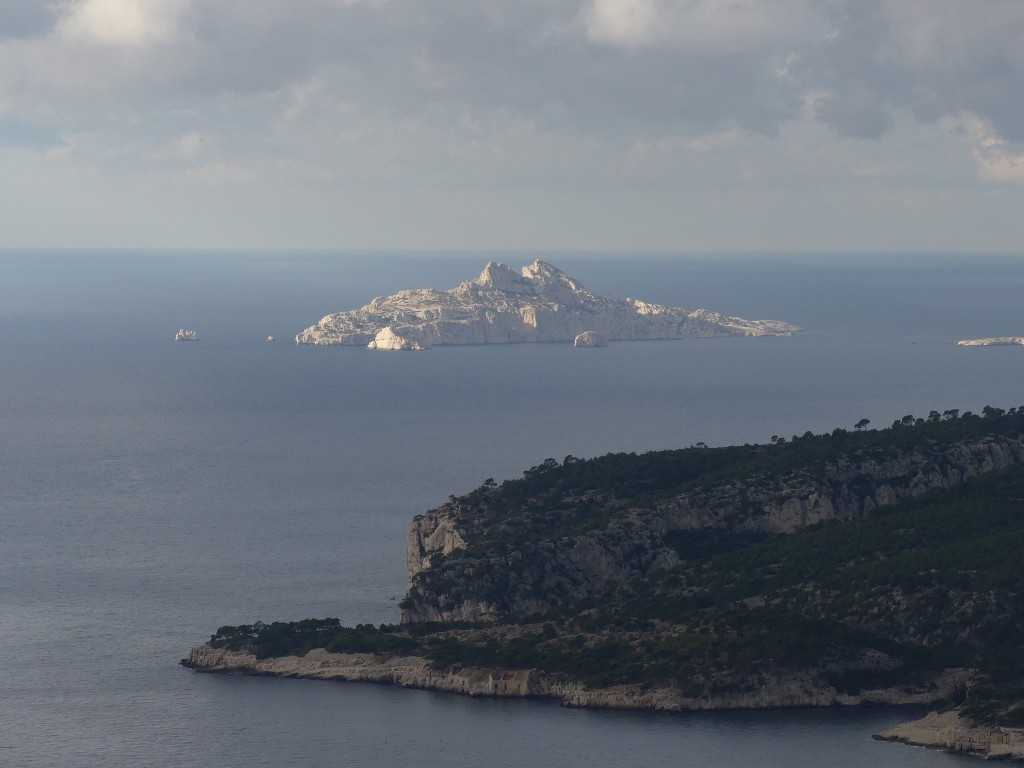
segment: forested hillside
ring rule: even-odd
[[[283,655],[317,647],[343,652],[425,655],[438,665],[530,669],[595,690],[624,685],[675,691],[681,702],[744,701],[775,681],[800,679],[812,701],[823,690],[854,703],[863,691],[915,691],[954,703],[979,720],[1024,725],[1024,443],[1024,410],[986,408],[982,416],[951,411],[922,419],[904,418],[885,430],[843,430],[757,445],[604,456],[593,460],[549,460],[500,485],[492,481],[417,520],[410,538],[411,586],[403,625],[345,628],[336,620],[221,628],[211,641],[215,647],[250,648],[259,656]],[[446,621],[409,619],[426,606]]]

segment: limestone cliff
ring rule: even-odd
[[[1024,728],[995,727],[977,724],[962,716],[958,710],[942,712],[932,712],[922,719],[902,724],[878,734],[877,739],[981,756],[990,759],[1001,759],[1024,760]]]
[[[520,275],[502,263],[489,262],[479,277],[446,291],[431,289],[405,290],[391,296],[376,298],[361,309],[330,314],[296,336],[296,344],[331,345],[358,345],[380,350],[422,350],[437,345],[572,341],[586,331],[603,340],[677,339],[695,337],[790,335],[800,329],[792,324],[771,320],[747,320],[702,309],[691,311],[629,299],[622,301],[593,294],[572,277],[539,259],[523,269]]]
[[[931,490],[953,487],[967,479],[1024,461],[1024,438],[994,435],[948,444],[924,443],[912,450],[875,448],[807,467],[708,484],[640,506],[612,496],[596,499],[584,489],[575,489],[549,511],[527,500],[521,509],[492,510],[486,493],[474,502],[458,500],[414,518],[407,542],[410,588],[402,606],[402,621],[487,621],[502,617],[522,617],[550,610],[556,606],[680,563],[672,538],[716,530],[740,535],[789,534],[827,520],[849,520]],[[533,535],[530,529],[538,519],[546,525],[570,514],[569,507],[598,503],[608,521],[597,529],[566,536],[562,526],[555,526],[556,535]],[[480,547],[499,536],[517,545]]]
[[[182,662],[183,666],[200,671],[359,682],[377,682],[480,696],[502,696],[517,697],[546,694],[550,686],[533,670],[519,670],[464,668],[435,670],[428,660],[420,656],[371,654],[367,653],[330,653],[323,649],[314,649],[301,656],[287,656],[259,659],[251,653],[214,648],[207,644],[194,648]]]
[[[964,676],[961,670],[949,670],[918,687],[899,686],[850,694],[840,692],[810,670],[758,676],[757,685],[738,686],[711,694],[689,695],[676,684],[648,685],[625,684],[594,688],[546,674],[535,669],[480,668],[458,665],[441,669],[422,656],[361,653],[332,653],[316,648],[300,656],[293,655],[260,659],[251,653],[214,648],[207,644],[194,648],[180,664],[197,671],[356,682],[376,682],[476,696],[557,698],[564,706],[577,707],[649,710],[675,712],[820,706],[857,706],[865,704],[926,705],[942,701]]]

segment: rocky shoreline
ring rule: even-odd
[[[208,644],[191,649],[189,656],[181,660],[182,666],[202,672],[358,682],[371,682],[479,696],[510,696],[517,697],[546,695],[551,684],[542,682],[542,677],[529,670],[505,670],[467,669],[441,671],[432,669],[428,659],[418,656],[384,656],[366,653],[341,654],[315,648],[302,656],[288,656],[258,659],[252,653],[214,648]]]
[[[252,653],[219,649],[206,644],[193,648],[181,665],[199,672],[387,684],[474,696],[523,698],[528,697],[551,698],[568,707],[676,712],[872,705],[929,705],[948,696],[951,688],[959,684],[966,672],[952,669],[931,684],[912,690],[903,687],[844,694],[829,686],[815,684],[812,673],[794,673],[769,680],[758,690],[689,697],[676,688],[624,685],[592,690],[579,683],[560,681],[535,670],[520,670],[455,667],[445,670],[433,669],[429,660],[420,656],[385,656],[364,653],[342,654],[315,648],[304,655],[258,659]],[[1024,729],[977,726],[954,710],[942,713],[932,712],[921,719],[899,725],[875,735],[876,739],[995,759],[1024,760]]]
[[[879,740],[890,741],[995,759],[1024,760],[1024,729],[980,726],[961,716],[957,709],[941,713],[933,712],[921,719],[899,725],[873,737]]]
[[[674,712],[873,705],[930,705],[947,698],[969,673],[952,669],[924,685],[912,689],[905,686],[865,691],[855,694],[842,693],[817,680],[813,670],[766,677],[759,688],[690,696],[673,686],[646,686],[629,684],[593,689],[577,682],[560,680],[536,670],[458,667],[441,670],[433,668],[429,659],[414,655],[384,655],[365,653],[333,653],[318,648],[300,656],[287,656],[258,659],[253,653],[216,648],[207,643],[192,649],[188,657],[181,660],[181,665],[200,672],[359,682],[372,682],[476,696],[507,697],[540,697],[557,699],[563,706],[587,708],[624,709]]]

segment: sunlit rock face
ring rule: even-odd
[[[603,347],[607,346],[607,341],[598,334],[593,331],[585,331],[575,337],[574,344],[575,347]]]
[[[570,276],[550,264],[538,260],[523,268],[520,275],[503,263],[489,262],[479,276],[447,291],[428,289],[407,290],[375,299],[360,309],[330,314],[296,336],[296,344],[333,345],[357,345],[382,350],[419,350],[441,345],[542,342],[571,342],[587,332],[605,341],[691,338],[696,337],[792,335],[799,327],[777,320],[750,320],[722,315],[705,309],[690,311],[631,299],[619,300],[595,295]]]
[[[1024,337],[994,337],[988,338],[962,340],[955,342],[959,346],[990,346],[1013,345],[1024,345]]]

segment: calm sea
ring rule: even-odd
[[[1024,348],[957,349],[955,338],[1024,334],[1024,256],[844,254],[542,254],[599,293],[798,323],[808,330],[794,338],[622,343],[578,351],[565,344],[439,348],[423,353],[380,353],[358,348],[297,348],[291,337],[329,312],[361,306],[374,296],[412,287],[448,288],[476,274],[491,257],[521,267],[536,254],[0,252],[0,766],[617,766],[934,766],[972,763],[964,758],[870,741],[870,733],[914,714],[891,710],[744,713],[680,716],[566,710],[545,702],[481,700],[381,686],[197,675],[175,664],[221,624],[335,615],[350,623],[394,621],[405,585],[404,540],[410,517],[490,478],[508,478],[547,458],[750,441],[850,426],[863,417],[882,427],[909,413],[1024,404]],[[201,342],[174,343],[178,327],[198,328]]]

